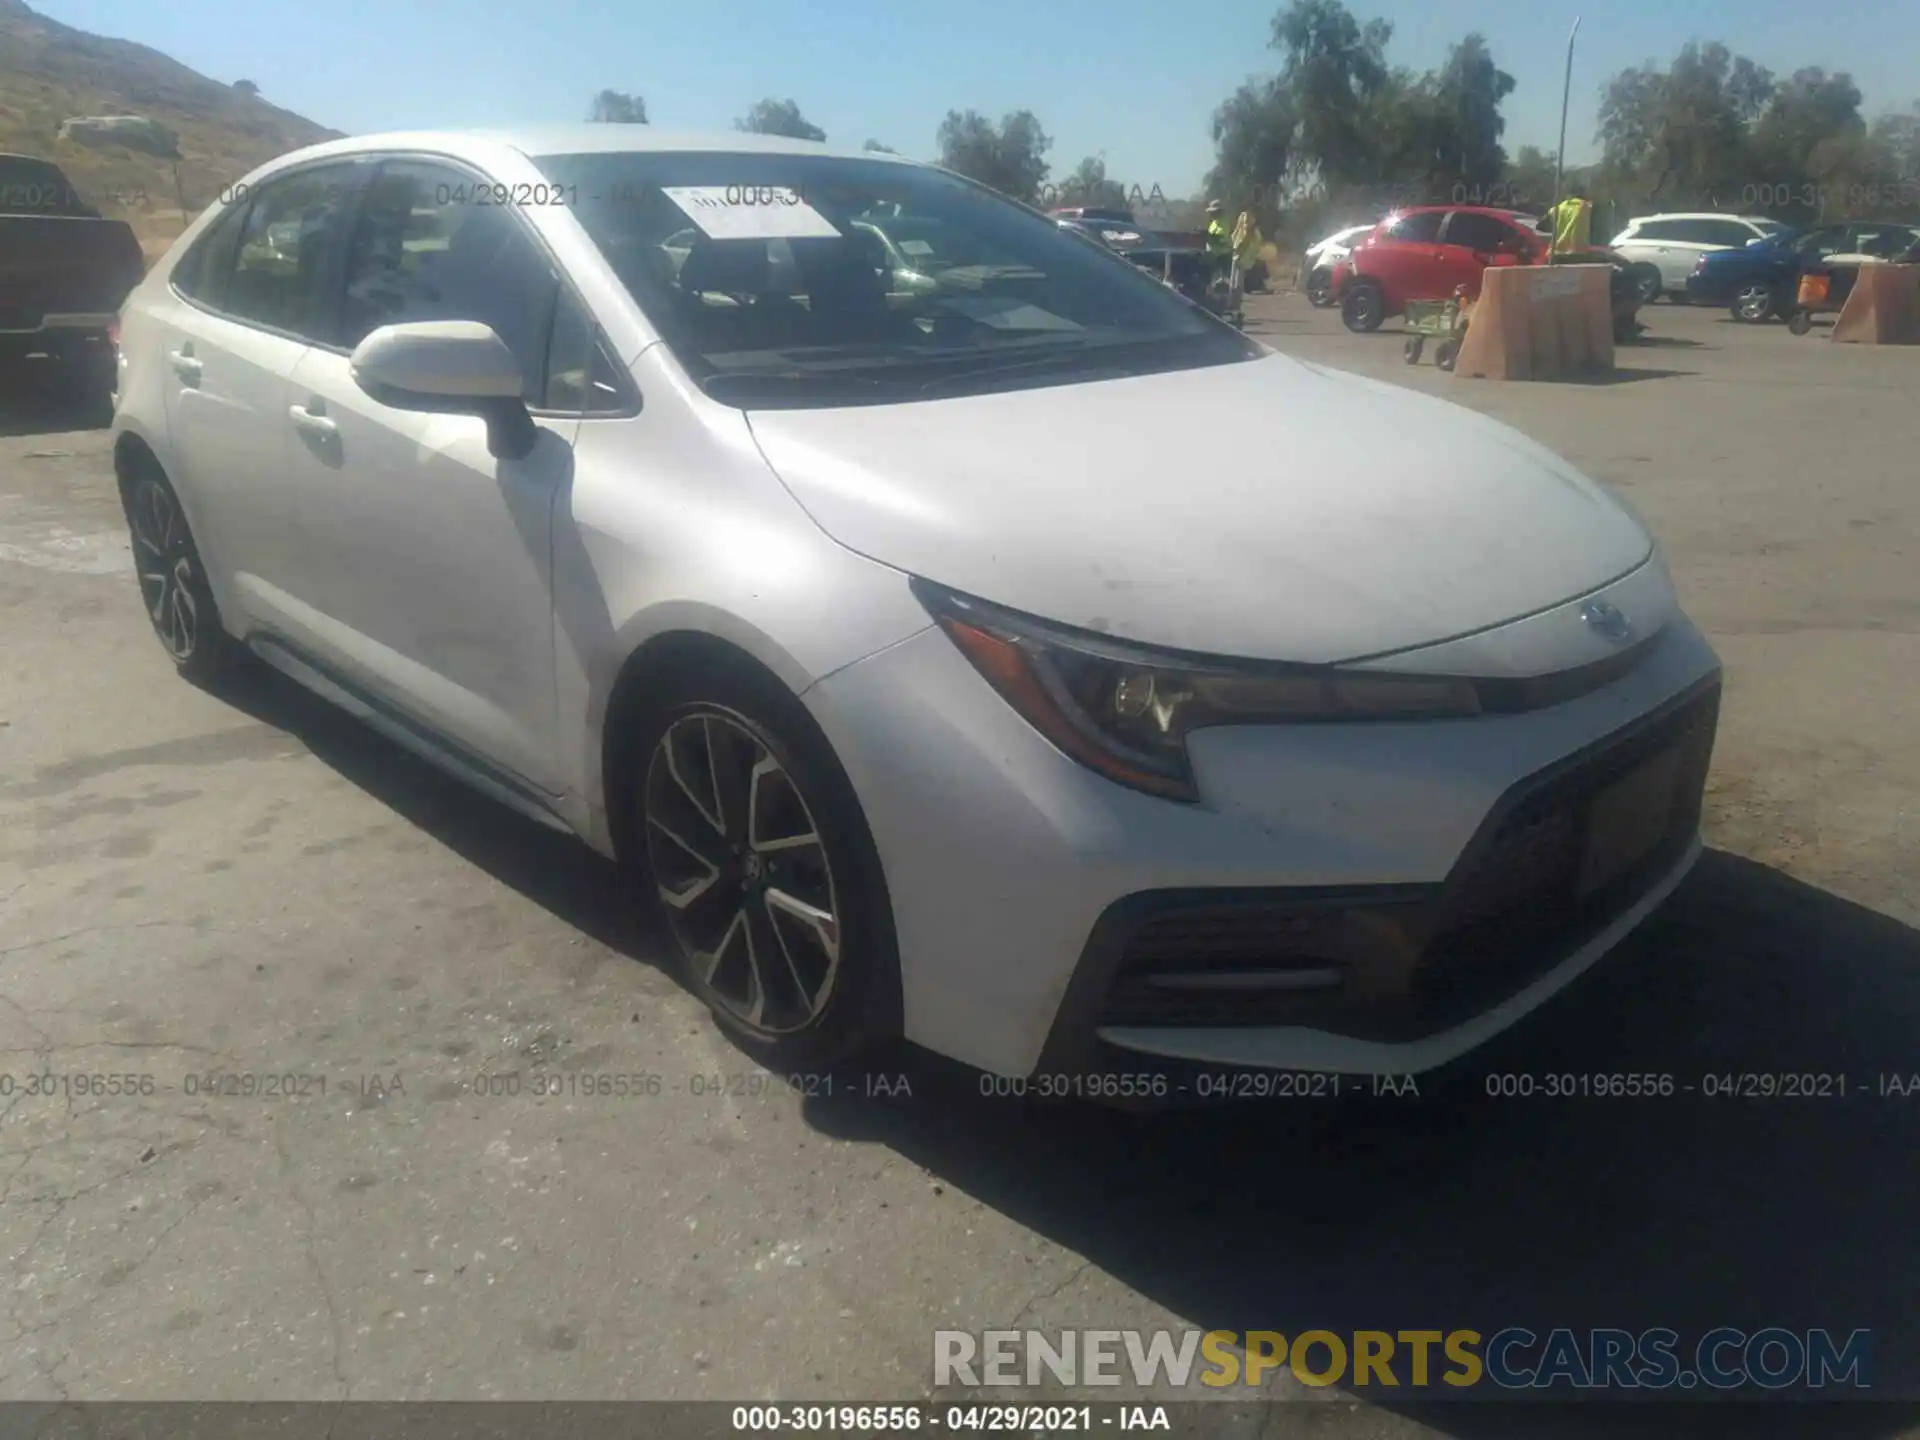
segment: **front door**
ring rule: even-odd
[[[407,160],[385,163],[370,186],[347,251],[339,316],[331,343],[311,349],[290,376],[293,453],[308,533],[324,567],[325,658],[399,710],[481,759],[549,795],[560,792],[554,750],[554,643],[551,550],[555,507],[569,494],[577,418],[540,418],[538,443],[523,460],[502,460],[488,453],[485,423],[477,417],[396,409],[369,397],[350,376],[351,347],[381,325],[430,320],[473,320],[489,324],[521,362],[531,403],[540,404],[548,333],[560,286],[551,260],[515,212],[476,202],[476,178],[435,162]]]
[[[1445,211],[1436,209],[1409,211],[1391,220],[1364,250],[1356,251],[1356,264],[1361,273],[1378,280],[1384,292],[1389,313],[1397,313],[1408,299],[1440,298],[1452,291],[1445,281],[1445,257],[1438,238]]]

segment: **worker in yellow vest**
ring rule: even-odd
[[[1226,219],[1222,201],[1210,200],[1205,208],[1206,217],[1205,242],[1210,280],[1230,278],[1234,249],[1232,226]]]
[[[1589,249],[1592,207],[1578,186],[1569,187],[1567,195],[1548,211],[1547,218],[1552,233],[1551,254],[1557,256]]]

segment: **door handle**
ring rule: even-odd
[[[190,387],[198,386],[203,370],[202,362],[193,356],[191,343],[169,353],[170,364],[176,375],[184,384]]]
[[[336,423],[323,413],[324,408],[318,400],[310,403],[321,408],[317,411],[312,407],[296,404],[289,407],[289,415],[294,426],[304,434],[322,439],[331,439],[338,434]]]

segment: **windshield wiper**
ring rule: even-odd
[[[1148,340],[1095,343],[1063,343],[1047,347],[1043,354],[1025,354],[1020,359],[998,360],[987,356],[934,378],[916,388],[923,394],[967,387],[977,381],[1046,370],[1063,370],[1085,379],[1128,378],[1178,366],[1193,347],[1193,340],[1218,343],[1219,336],[1201,335],[1156,337]],[[1134,363],[1127,363],[1126,356],[1138,357]]]
[[[723,398],[722,391],[745,391],[752,393],[807,387],[826,389],[845,388],[899,392],[911,388],[892,380],[831,369],[814,370],[796,369],[763,369],[723,371],[706,376],[699,384],[714,399]]]

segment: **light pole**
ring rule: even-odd
[[[1560,203],[1564,169],[1565,138],[1570,95],[1571,77],[1575,41],[1580,24],[1580,18],[1576,17],[1568,41],[1558,148],[1557,147],[1554,193],[1554,205],[1556,209]]]

